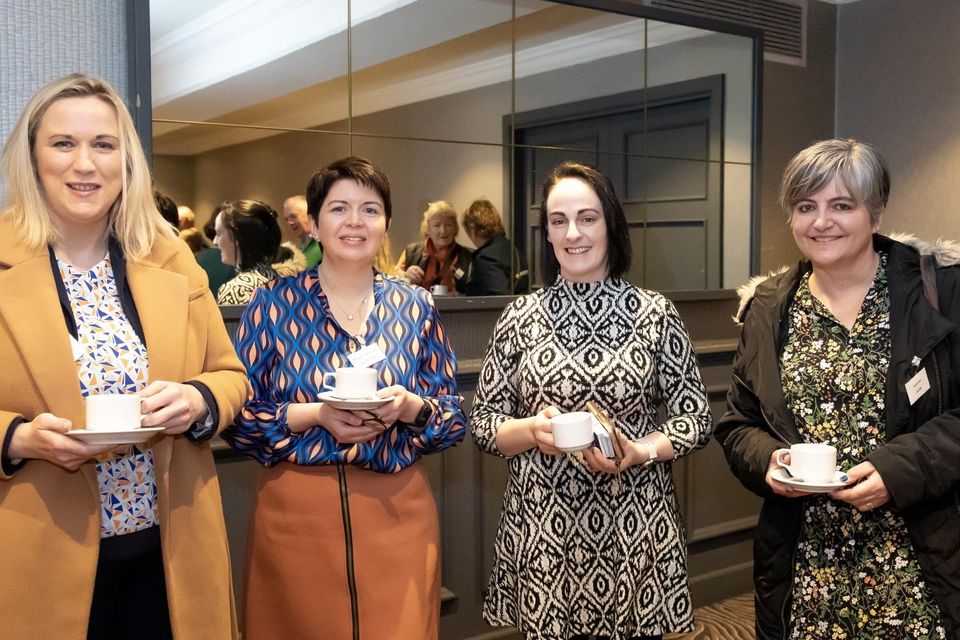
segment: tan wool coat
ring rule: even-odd
[[[95,462],[88,462],[76,473],[41,460],[30,460],[11,477],[0,474],[0,634],[5,639],[36,638],[85,639],[98,556],[100,516]],[[158,436],[151,441],[158,492],[159,518],[172,630],[177,640],[237,638],[228,548],[217,475],[209,444],[196,444],[182,436]],[[0,216],[0,443],[14,418],[32,419],[43,411],[72,421],[75,429],[84,427],[84,405],[47,250],[29,251],[20,246],[8,219]],[[204,276],[185,243],[172,239],[159,239],[148,257],[127,261],[127,279],[143,328],[148,354],[150,380],[200,381],[210,389],[219,408],[221,429],[231,422],[244,401],[248,387],[244,371],[236,356]]]

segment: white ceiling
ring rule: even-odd
[[[213,121],[269,127],[310,128],[346,118],[347,32],[347,0],[152,0],[151,11],[153,109],[155,118],[194,121]],[[352,71],[362,82],[354,81],[352,113],[357,115],[510,80],[512,0],[351,0]],[[517,77],[643,48],[643,21],[536,0],[517,0],[517,18],[538,13],[516,53]],[[186,155],[277,134],[266,130],[191,127],[183,124],[155,123],[155,153]],[[647,35],[649,47],[706,34],[695,29],[650,22]]]

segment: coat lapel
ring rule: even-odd
[[[164,380],[179,382],[183,381],[184,355],[188,314],[188,279],[183,275],[161,268],[162,256],[151,255],[147,260],[127,262],[127,280],[143,328],[149,360],[149,381]],[[156,479],[161,497],[169,495],[169,470],[172,453],[172,438],[164,437],[154,440],[153,451]],[[164,508],[168,501],[163,500],[161,504],[161,521],[166,521],[169,515]]]

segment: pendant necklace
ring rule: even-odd
[[[331,300],[343,313],[349,321],[353,321],[360,312],[365,306],[369,298],[370,294],[365,295],[356,309],[352,314],[348,312],[346,308],[343,307],[338,300],[331,296],[329,292],[326,292],[328,300]],[[321,287],[323,283],[321,279]]]

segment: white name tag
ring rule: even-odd
[[[364,347],[348,355],[348,359],[354,367],[361,368],[371,367],[387,358],[381,348],[376,344],[364,346]]]
[[[454,273],[455,278],[458,279],[462,279],[465,274],[465,273],[461,268],[457,268],[455,272]]]
[[[930,383],[925,369],[922,369],[906,383],[905,387],[907,392],[909,403],[912,405],[924,394],[930,389]]]

